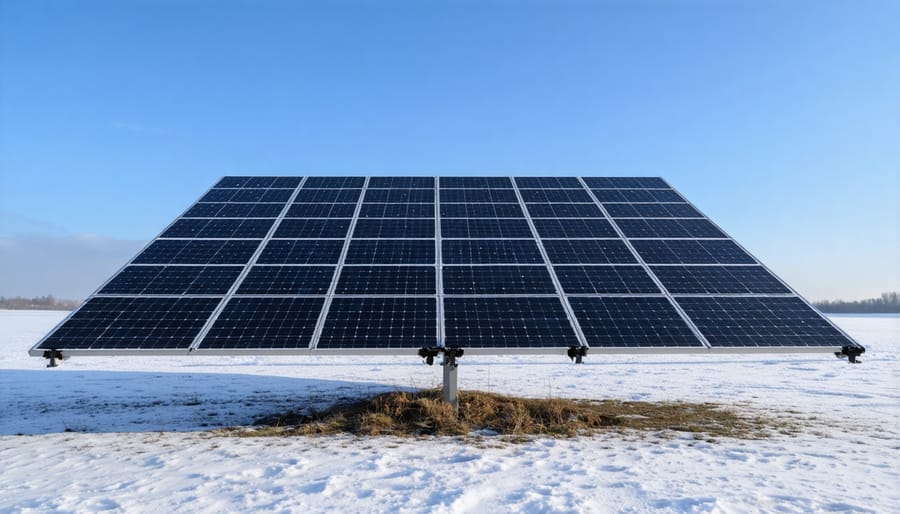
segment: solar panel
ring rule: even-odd
[[[456,348],[485,353],[540,352],[582,355],[588,348],[598,352],[671,351],[831,351],[863,351],[660,177],[265,177],[224,177],[30,351],[33,353],[189,353],[233,354],[263,352],[417,353],[419,349]]]

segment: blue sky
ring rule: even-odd
[[[139,1],[6,1],[0,2],[0,295],[85,296],[217,179],[226,174],[343,174],[662,175],[788,282],[809,298],[861,298],[900,288],[900,183],[900,2],[711,1],[405,2]]]

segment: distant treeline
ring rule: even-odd
[[[72,300],[58,299],[51,295],[31,298],[17,297],[12,297],[8,298],[0,295],[0,309],[27,310],[73,310],[80,302]]]
[[[896,292],[883,293],[880,298],[867,299],[858,301],[829,300],[813,303],[817,308],[823,312],[828,313],[900,313],[900,295]]]

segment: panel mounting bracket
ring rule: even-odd
[[[59,366],[58,360],[59,361],[65,360],[64,359],[62,352],[58,350],[52,349],[54,350],[44,350],[42,357],[50,360],[46,367],[50,368],[54,368]]]
[[[584,346],[573,346],[568,349],[567,354],[569,358],[577,364],[582,364],[584,358],[587,354],[588,348]]]
[[[458,410],[458,401],[457,372],[458,364],[457,359],[463,356],[465,350],[460,348],[434,347],[420,348],[418,354],[425,359],[426,364],[433,365],[434,359],[439,353],[443,354],[443,359],[440,364],[443,368],[443,400],[452,407],[454,411]]]
[[[835,352],[835,356],[839,358],[846,358],[849,363],[857,364],[862,362],[857,359],[861,354],[865,353],[865,349],[859,346],[855,346],[847,345],[848,346],[843,346],[841,352]]]

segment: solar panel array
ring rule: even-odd
[[[659,177],[224,177],[31,351],[58,350],[69,353],[114,351],[242,353],[332,351],[398,353],[439,346],[495,353],[552,351],[583,347],[612,351],[682,351],[728,349],[835,349],[856,345]]]

